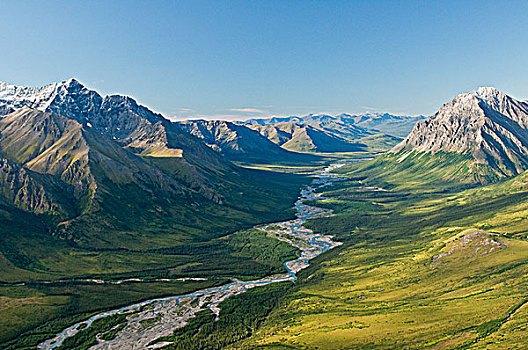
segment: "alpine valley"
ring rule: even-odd
[[[0,83],[0,348],[5,349],[385,349],[525,349],[528,339],[528,102],[515,99],[489,86],[456,96],[431,117],[394,115],[386,113],[293,116],[252,119],[241,122],[210,120],[172,121],[123,95],[103,96],[73,79],[36,88]]]

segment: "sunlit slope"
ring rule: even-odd
[[[271,141],[279,145],[284,149],[296,152],[348,152],[367,151],[367,146],[358,142],[352,142],[325,130],[316,128],[310,125],[298,124],[291,122],[284,122],[273,125],[249,125],[248,127],[259,132],[264,136],[268,137]],[[369,135],[367,132],[365,135]]]
[[[332,233],[345,242],[344,247],[330,252],[302,274],[299,283],[273,312],[263,327],[247,341],[236,346],[240,348],[256,343],[267,348],[387,348],[424,348],[439,349],[472,348],[479,349],[522,348],[528,341],[524,326],[528,320],[525,304],[528,300],[528,240],[528,190],[525,173],[506,182],[461,191],[443,186],[426,192],[407,186],[405,190],[379,191],[365,191],[368,179],[361,184],[353,180],[329,190],[330,201],[320,203],[336,210],[337,216],[310,221],[309,226],[322,233]]]
[[[409,135],[401,143],[390,151],[399,155],[401,160],[410,154],[423,153],[434,155],[438,153],[448,153],[466,158],[465,163],[472,168],[474,174],[480,172],[475,168],[484,166],[492,170],[492,174],[497,178],[502,178],[514,176],[528,169],[528,102],[516,100],[494,88],[484,87],[470,93],[464,93],[457,96],[451,101],[443,105],[437,113],[429,119],[417,123]],[[485,172],[478,175],[489,177]],[[466,162],[470,159],[471,163]]]
[[[393,188],[414,188],[418,186],[425,191],[436,190],[440,187],[458,188],[492,183],[505,178],[498,174],[494,168],[487,164],[479,164],[469,155],[447,152],[430,153],[411,151],[407,153],[399,154],[387,153],[357,166],[340,169],[340,173],[350,171],[350,176],[360,179],[365,178],[372,183]]]
[[[304,116],[280,117],[274,117],[266,119],[251,119],[241,124],[245,125],[259,132],[270,140],[286,149],[299,152],[353,152],[362,151],[377,152],[389,150],[401,141],[411,130],[416,122],[424,119],[424,117],[395,116],[387,113],[381,114],[367,114],[358,115],[341,114],[336,116],[321,114],[311,114]]]

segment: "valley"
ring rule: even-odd
[[[526,42],[528,1],[324,1],[159,0],[155,1],[55,1],[3,0],[0,15],[0,242],[0,350],[528,350],[528,47]]]
[[[306,175],[237,166],[158,114],[124,96],[103,97],[73,79],[39,88],[18,87],[0,83],[0,102],[6,113],[0,117],[0,167],[0,262],[0,342],[3,348],[19,348],[35,346],[77,318],[84,318],[95,312],[161,296],[183,294],[196,290],[224,284],[233,278],[254,279],[283,271],[282,261],[295,257],[295,248],[249,229],[256,224],[293,218],[295,212],[291,207],[297,198],[298,188],[311,181]],[[325,157],[316,157],[309,164],[293,162],[313,170],[328,161]]]
[[[297,218],[293,220],[256,226],[255,229],[263,232],[300,250],[299,258],[283,262],[288,274],[266,277],[262,279],[250,281],[235,281],[225,285],[198,291],[189,294],[146,301],[111,311],[98,314],[85,321],[80,322],[59,333],[56,337],[39,345],[39,349],[64,349],[79,347],[89,347],[95,349],[162,348],[175,344],[170,341],[172,333],[177,329],[183,327],[199,312],[208,310],[218,317],[221,310],[219,306],[227,298],[244,292],[251,288],[276,283],[295,281],[297,273],[309,266],[309,261],[330,249],[337,247],[341,243],[332,241],[332,236],[318,235],[302,227],[307,219],[331,215],[331,211],[303,204],[307,201],[321,199],[314,191],[322,187],[331,185],[337,178],[329,172],[345,164],[344,162],[328,167],[318,174],[310,186],[302,190],[299,198],[295,204]],[[122,320],[118,330],[109,337],[103,337],[110,330],[102,328],[92,332],[91,325],[95,322],[104,322],[105,319],[120,316]]]
[[[457,96],[430,118],[389,115],[315,115],[237,122],[194,120],[173,123],[124,96],[102,96],[73,79],[39,88],[0,85],[0,101],[6,113],[0,119],[1,192],[0,201],[0,311],[1,347],[7,349],[217,349],[366,348],[495,349],[523,346],[526,319],[528,260],[527,183],[528,105],[490,87]]]

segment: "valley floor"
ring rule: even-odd
[[[182,241],[182,234],[167,232],[159,233],[153,225],[151,230],[140,236],[141,241],[135,241],[124,231],[121,237],[130,244],[131,249],[88,249],[72,246],[48,235],[37,233],[40,226],[33,230],[26,227],[0,226],[0,349],[17,349],[32,348],[67,327],[100,312],[158,297],[184,294],[225,284],[233,279],[252,280],[284,271],[283,262],[297,257],[297,249],[255,230],[246,229],[248,218],[226,217],[241,231],[233,232],[211,232],[211,236],[201,239]],[[248,170],[256,173],[255,185],[270,193],[269,198],[247,198],[255,208],[256,217],[261,216],[258,222],[253,219],[252,225],[273,220],[284,220],[294,217],[295,211],[290,207],[297,199],[299,188],[311,181],[307,176],[267,171]],[[0,202],[0,221],[13,214],[3,210]],[[323,163],[310,164],[307,169],[319,168]]]
[[[332,236],[315,234],[302,226],[306,219],[331,215],[331,211],[304,204],[304,202],[321,198],[313,191],[331,184],[336,177],[328,172],[334,168],[342,164],[328,167],[319,173],[309,186],[301,190],[300,197],[295,204],[297,219],[257,226],[247,234],[254,235],[264,234],[299,249],[298,256],[283,263],[285,270],[282,274],[271,275],[257,280],[247,281],[234,280],[224,285],[200,290],[186,294],[154,299],[97,314],[81,322],[76,323],[63,330],[53,337],[41,343],[38,348],[43,350],[80,348],[99,349],[127,349],[140,348],[151,349],[158,348],[185,349],[194,347],[195,341],[174,334],[187,324],[196,322],[195,318],[212,317],[219,319],[223,301],[257,287],[261,287],[275,283],[292,282],[296,281],[296,273],[309,266],[309,261],[321,254],[342,244],[332,241]],[[204,339],[201,348],[216,348],[229,343],[214,339]]]

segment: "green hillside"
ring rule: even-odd
[[[255,334],[234,348],[245,348],[251,344],[274,349],[299,348],[376,348],[485,349],[522,348],[528,339],[523,327],[528,319],[526,304],[528,300],[526,275],[528,271],[528,187],[525,173],[508,181],[460,191],[459,185],[428,181],[429,191],[422,191],[424,182],[417,185],[405,184],[405,174],[400,178],[385,178],[385,183],[394,189],[387,191],[366,191],[365,186],[377,186],[380,181],[369,182],[370,168],[362,164],[342,171],[350,179],[324,192],[332,199],[317,204],[335,209],[337,216],[312,220],[307,224],[317,232],[334,235],[346,244],[318,258],[316,263],[303,272],[297,285],[289,288],[287,295],[271,313]],[[355,180],[360,174],[363,179],[361,183]]]
[[[525,325],[528,320],[527,304],[528,242],[528,175],[524,173],[514,178],[483,185],[475,177],[463,182],[454,169],[456,163],[464,170],[463,157],[424,158],[411,164],[416,167],[422,166],[422,173],[398,167],[401,176],[388,166],[397,164],[389,155],[373,161],[345,166],[338,171],[346,180],[327,188],[324,193],[330,200],[320,201],[316,205],[333,209],[337,215],[309,220],[306,226],[318,233],[331,234],[345,245],[317,257],[309,268],[300,272],[296,285],[269,286],[233,298],[222,304],[221,323],[212,322],[205,313],[178,332],[181,341],[203,342],[212,348],[255,349],[348,349],[395,348],[422,349],[499,349],[522,348],[527,340]],[[250,306],[258,300],[275,307],[256,310]],[[441,173],[438,159],[450,160],[451,167]],[[211,329],[211,336],[198,332],[196,326]],[[227,317],[233,305],[237,305],[237,317]]]

